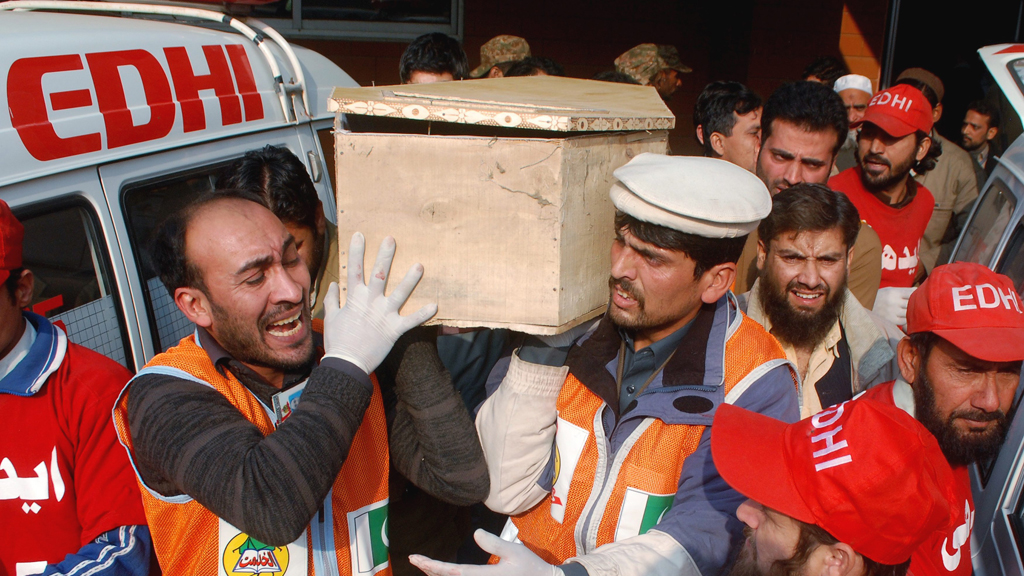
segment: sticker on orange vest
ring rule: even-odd
[[[302,533],[296,541],[286,546],[274,546],[262,543],[222,519],[219,519],[219,546],[221,561],[221,576],[240,576],[256,574],[271,576],[303,576],[307,574],[306,530]]]
[[[627,488],[622,502],[615,533],[614,541],[618,542],[645,533],[661,521],[664,515],[672,505],[675,494],[653,494],[633,488]]]
[[[388,507],[389,499],[385,499],[363,507],[347,514],[350,543],[350,555],[353,575],[368,576],[376,573],[388,567],[389,563]]]
[[[574,472],[589,436],[588,431],[559,417],[556,421],[554,480],[551,496],[550,512],[553,519],[561,524],[564,520],[565,508],[571,482]]]

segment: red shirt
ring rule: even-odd
[[[919,268],[919,245],[931,217],[934,205],[934,198],[928,190],[908,177],[907,182],[908,187],[916,186],[916,194],[909,203],[899,208],[895,208],[881,201],[863,186],[860,167],[856,166],[842,172],[829,180],[829,186],[834,190],[845,193],[858,210],[860,217],[876,231],[883,247],[881,264],[882,272],[880,287],[912,287]]]
[[[39,335],[31,353],[17,365],[21,372],[10,374],[1,381],[9,385],[0,396],[0,533],[0,574],[15,575],[18,563],[42,562],[59,563],[104,532],[126,525],[146,525],[138,485],[124,449],[118,443],[111,416],[116,398],[131,375],[122,365],[88,349],[68,342],[64,354],[54,339],[42,343]],[[27,387],[36,376],[46,379],[34,394]],[[48,322],[42,330],[57,335]],[[31,371],[31,378],[18,378]]]
[[[951,511],[951,518],[947,528],[938,532],[915,551],[911,559],[909,574],[916,576],[972,576],[972,567],[970,537],[974,522],[975,511],[967,467],[952,468],[957,483],[947,489],[951,503],[957,503]],[[893,394],[895,381],[871,387],[864,396],[891,405],[896,405]]]

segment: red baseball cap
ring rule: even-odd
[[[919,130],[929,134],[933,126],[931,105],[922,93],[911,85],[899,84],[876,94],[870,101],[865,113],[861,120],[851,125],[854,129],[865,122],[873,123],[891,136],[901,138]]]
[[[907,313],[907,333],[933,332],[973,357],[990,362],[1008,362],[1024,360],[1024,304],[1013,283],[1008,277],[994,272],[981,264],[961,262],[936,267],[909,299]]]
[[[10,271],[22,267],[22,251],[24,232],[24,227],[14,216],[6,202],[0,199],[0,283],[5,282],[10,275]]]
[[[950,528],[956,479],[934,436],[902,409],[863,397],[834,406],[792,425],[731,405],[720,405],[713,421],[711,443],[713,459],[722,477],[741,494],[792,518],[818,526],[869,559],[889,566],[904,562],[936,531]]]

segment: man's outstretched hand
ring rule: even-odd
[[[365,242],[363,235],[358,232],[353,235],[349,249],[347,271],[347,296],[345,306],[340,308],[339,286],[331,282],[324,304],[325,315],[324,332],[325,355],[347,360],[370,374],[382,362],[401,335],[428,320],[437,312],[437,304],[428,304],[408,316],[401,316],[398,311],[404,304],[423,275],[423,266],[418,263],[413,265],[390,296],[385,296],[384,291],[396,248],[395,240],[389,236],[382,241],[368,283],[365,282],[363,271]]]
[[[479,529],[473,534],[477,544],[485,551],[500,558],[499,563],[494,565],[461,565],[437,561],[421,555],[409,555],[410,563],[430,576],[563,576],[563,571],[558,567],[547,563],[523,545],[506,541],[486,531]]]

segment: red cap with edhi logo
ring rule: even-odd
[[[1024,360],[1024,305],[1011,279],[980,264],[961,262],[936,267],[909,299],[907,313],[907,333],[931,332],[943,338],[973,357],[990,362],[1008,362]]]
[[[5,282],[10,275],[10,271],[22,267],[22,249],[24,233],[24,227],[14,216],[6,202],[0,199],[0,283]]]
[[[851,125],[854,129],[866,122],[874,124],[891,136],[900,138],[919,131],[930,133],[933,125],[932,116],[932,107],[925,97],[918,89],[908,85],[900,84],[876,94],[870,101],[862,120]]]
[[[933,434],[900,408],[862,397],[833,407],[791,425],[732,405],[719,406],[712,425],[711,449],[714,462],[724,480],[740,493],[783,514],[806,523],[817,525],[867,558],[889,566],[904,562],[936,531],[950,528],[956,479]]]

